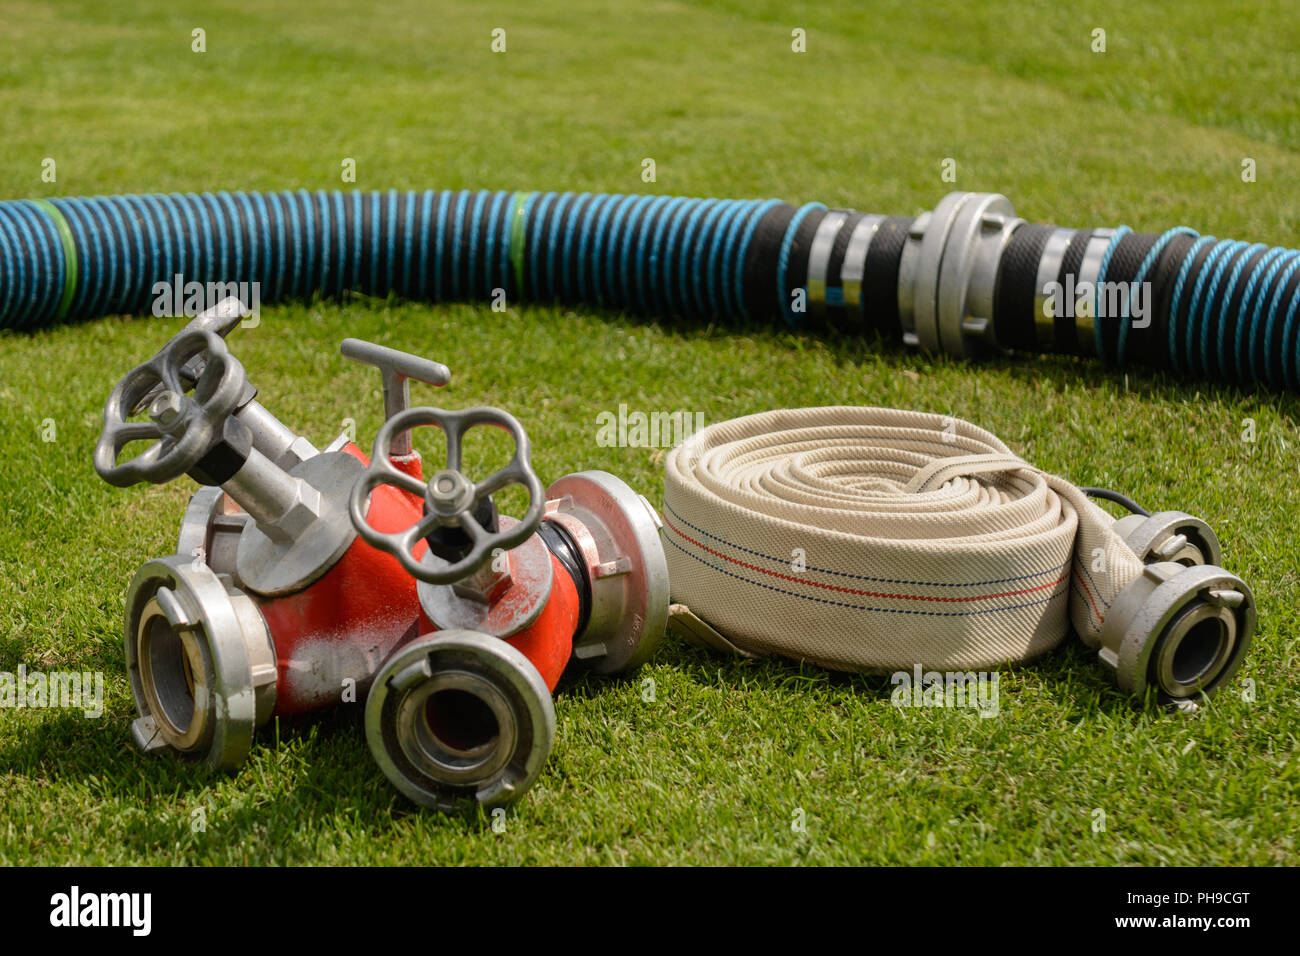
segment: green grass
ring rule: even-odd
[[[475,811],[454,817],[414,810],[373,769],[361,735],[359,707],[265,729],[246,768],[227,779],[133,751],[120,633],[125,585],[140,562],[172,549],[186,484],[111,490],[89,467],[102,404],[118,377],[177,330],[179,320],[115,319],[0,339],[0,668],[103,670],[109,707],[100,721],[60,711],[0,710],[0,863],[1000,863],[1295,864],[1299,590],[1295,541],[1300,464],[1296,397],[1177,382],[1139,369],[1125,376],[1066,359],[1025,357],[970,366],[869,342],[669,324],[585,311],[440,307],[356,300],[265,309],[261,326],[232,340],[270,408],[320,445],[352,417],[365,444],[381,422],[378,376],[337,356],[338,340],[351,334],[442,359],[455,373],[440,402],[505,406],[525,423],[543,480],[588,467],[616,472],[656,501],[663,491],[661,452],[597,446],[597,413],[619,407],[701,411],[710,422],[787,404],[874,403],[954,414],[989,428],[1042,468],[1206,517],[1259,600],[1259,633],[1242,673],[1257,689],[1248,702],[1240,680],[1194,716],[1129,703],[1074,640],[1046,659],[1002,673],[1000,717],[890,707],[887,679],[838,675],[788,662],[726,660],[670,639],[651,664],[629,681],[572,680],[560,687],[556,746],[542,778],[497,832]],[[393,4],[385,12],[339,3],[0,4],[0,195],[8,197],[234,188],[337,188],[343,158],[357,159],[360,187],[594,189],[821,201],[881,212],[917,213],[953,187],[938,178],[944,156],[958,160],[958,188],[1003,191],[1030,220],[1157,230],[1183,222],[1209,233],[1293,246],[1300,240],[1300,118],[1294,108],[1300,28],[1284,3],[1091,4],[1086,15],[1040,4],[703,3]],[[808,54],[790,53],[791,28],[808,29]],[[489,32],[506,27],[509,53],[491,54]],[[1259,182],[1241,183],[1241,158],[1258,161]],[[189,52],[193,28],[207,29],[207,54]],[[656,158],[658,183],[640,182],[642,158]],[[1107,29],[1108,53],[1088,49],[1095,26]],[[40,180],[42,158],[57,160],[58,183]],[[1245,418],[1256,421],[1256,442],[1241,440]]]

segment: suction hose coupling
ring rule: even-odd
[[[898,276],[898,307],[904,342],[932,353],[944,352],[962,358],[975,357],[996,350],[994,311],[1000,265],[1013,233],[1025,221],[1016,217],[1010,201],[1000,194],[953,192],[944,197],[935,208],[912,221],[901,255]]]
[[[1098,655],[1103,665],[1112,671],[1119,687],[1128,693],[1142,697],[1151,686],[1165,703],[1182,702],[1201,694],[1212,695],[1235,674],[1248,649],[1255,629],[1256,611],[1254,595],[1244,581],[1220,567],[1208,564],[1193,566],[1166,560],[1147,564],[1142,574],[1117,596],[1108,611],[1100,633]]]
[[[450,811],[470,797],[486,807],[511,803],[532,786],[545,764],[554,740],[556,718],[550,691],[543,677],[524,654],[500,638],[469,630],[445,630],[425,636],[399,650],[381,669],[366,702],[366,734],[373,756],[387,778],[406,796],[418,804]]]

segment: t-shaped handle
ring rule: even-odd
[[[444,386],[450,382],[450,369],[443,364],[395,349],[353,338],[346,338],[341,344],[340,350],[345,357],[378,368],[382,374],[385,422],[409,408],[409,378],[439,387]],[[395,437],[391,446],[391,456],[398,457],[410,455],[413,449],[409,430]]]

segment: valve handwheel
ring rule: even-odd
[[[243,365],[229,351],[224,340],[212,331],[189,327],[176,336],[150,360],[131,370],[116,386],[105,405],[103,428],[95,448],[94,465],[98,475],[111,485],[124,487],[144,481],[162,485],[191,470],[221,437],[223,423],[235,410],[247,384]],[[148,449],[127,462],[117,463],[122,450],[130,442],[157,439]],[[187,395],[187,363],[202,355],[202,369],[193,383],[193,394]],[[151,392],[156,392],[146,408],[151,422],[130,422],[130,415]]]
[[[353,487],[349,504],[352,521],[359,535],[368,543],[397,557],[406,571],[419,580],[436,585],[454,584],[480,568],[498,548],[507,552],[521,545],[539,529],[544,505],[544,490],[529,461],[529,441],[521,425],[510,413],[491,407],[482,406],[456,411],[427,407],[411,408],[387,420],[375,439],[370,466]],[[447,465],[424,482],[397,469],[389,459],[395,439],[414,428],[431,425],[443,430],[447,440]],[[461,472],[463,437],[468,430],[481,425],[505,429],[515,441],[515,453],[508,465],[475,484]],[[371,492],[380,484],[390,484],[424,498],[426,515],[403,532],[383,533],[373,528],[365,518]],[[513,484],[521,485],[528,491],[528,508],[519,523],[492,533],[475,518],[476,505],[488,496]],[[436,569],[413,558],[412,551],[418,542],[440,527],[460,527],[473,542],[467,554],[458,561]]]

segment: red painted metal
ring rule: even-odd
[[[551,554],[553,582],[548,600],[536,619],[531,625],[505,640],[528,658],[544,679],[549,689],[553,691],[571,658],[580,607],[577,590],[567,571],[555,556]],[[420,631],[422,635],[438,630],[421,610],[420,617]],[[512,599],[513,588],[497,599],[505,602]]]
[[[339,702],[350,689],[361,702],[372,677],[394,648],[417,635],[420,615],[416,584],[393,556],[378,550],[358,538],[327,573],[304,590],[262,603],[261,609],[275,644],[279,674],[275,712],[287,716]],[[374,489],[367,518],[375,528],[387,532],[401,531],[418,521],[422,514],[421,498],[386,484]],[[418,457],[393,462],[402,470],[420,478],[421,468]],[[368,465],[369,459],[357,446],[350,444],[343,450]],[[417,558],[425,546],[422,541],[415,550]]]
[[[330,571],[304,590],[266,601],[260,605],[277,652],[278,680],[275,714],[298,714],[350,699],[361,702],[372,678],[394,649],[418,636],[436,630],[420,609],[415,582],[401,567],[397,559],[357,538]],[[530,659],[552,691],[570,659],[579,611],[578,593],[566,570],[553,555],[553,582],[550,597],[535,623],[507,640]],[[423,499],[386,483],[375,488],[367,517],[376,530],[395,533],[410,527],[423,516]],[[423,476],[419,456],[392,459],[397,468],[418,478]],[[368,457],[351,443],[343,450],[368,465]],[[422,541],[413,552],[418,559],[425,546]],[[499,600],[512,600],[509,590]]]
[[[572,655],[574,637],[579,617],[579,600],[576,588],[568,573],[558,559],[552,555],[553,581],[550,596],[538,618],[527,628],[506,641],[525,654],[537,669],[552,693]]]

